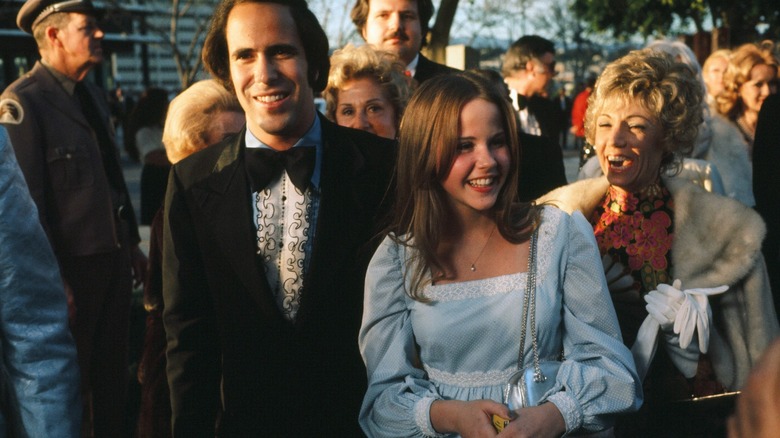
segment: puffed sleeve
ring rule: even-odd
[[[360,351],[367,368],[368,388],[362,406],[359,421],[364,432],[370,437],[435,436],[436,432],[430,424],[429,409],[433,401],[440,398],[432,384],[424,378],[424,371],[413,366],[417,355],[405,288],[403,249],[389,237],[386,237],[375,253],[368,267],[365,284],[364,313],[359,338]]]
[[[562,300],[563,340],[565,360],[558,374],[558,380],[564,390],[550,396],[549,401],[555,404],[564,416],[568,433],[575,430],[596,431],[612,426],[613,414],[636,411],[642,404],[642,389],[630,351],[623,344],[615,311],[609,295],[592,229],[580,212],[566,218],[568,232],[561,263],[563,294]]]

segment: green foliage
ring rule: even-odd
[[[766,38],[777,40],[780,36],[780,11],[775,0],[667,0],[573,0],[573,12],[597,31],[610,33],[613,37],[619,40],[638,34],[645,37],[662,36],[683,32],[690,32],[691,27],[696,31],[710,30],[714,27],[728,28],[729,41],[730,45]],[[765,23],[766,32],[761,36],[756,30],[758,23]]]

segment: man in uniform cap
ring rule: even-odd
[[[101,40],[104,35],[96,21],[96,11],[90,0],[28,0],[17,15],[17,25],[24,31],[33,34],[42,58],[32,70],[9,86],[0,98],[8,106],[18,107],[24,114],[23,118],[5,118],[4,122],[29,189],[37,208],[40,221],[55,252],[68,298],[71,330],[76,340],[85,413],[83,433],[100,437],[122,435],[126,430],[124,422],[127,387],[127,358],[129,311],[133,279],[138,286],[145,273],[146,259],[136,244],[140,241],[135,217],[120,166],[107,104],[100,89],[84,80],[89,71],[102,60]]]

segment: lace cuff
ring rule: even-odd
[[[414,408],[415,414],[415,422],[423,434],[427,437],[444,437],[448,435],[437,433],[434,429],[430,421],[430,407],[433,402],[437,400],[436,398],[428,397],[423,397],[416,403]]]
[[[566,432],[564,436],[578,429],[582,426],[584,419],[583,414],[579,406],[578,402],[564,391],[561,391],[550,396],[547,401],[552,403],[557,407],[564,419],[566,426]]]

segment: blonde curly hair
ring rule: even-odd
[[[751,43],[745,44],[734,50],[729,58],[729,64],[723,79],[724,90],[718,95],[716,100],[718,113],[732,120],[737,120],[744,110],[744,105],[740,97],[740,89],[743,84],[750,81],[751,71],[756,65],[767,65],[774,68],[776,79],[778,75],[778,60],[773,54],[774,44],[770,41],[764,41],[759,45]]]
[[[374,49],[370,45],[356,46],[349,44],[343,48],[335,51],[331,57],[331,67],[326,88],[323,92],[323,96],[326,102],[326,115],[330,120],[335,122],[335,115],[338,102],[338,96],[339,90],[352,80],[363,78],[372,78],[378,83],[393,107],[396,117],[396,129],[398,125],[412,91],[412,79],[405,74],[405,66],[394,53]]]
[[[243,114],[243,110],[234,94],[225,89],[217,80],[210,79],[200,81],[193,84],[170,102],[163,130],[163,141],[169,161],[174,163],[208,146],[207,141],[209,131],[214,128],[215,120],[214,116],[223,112],[234,112]]]
[[[612,102],[616,99],[623,102],[636,102],[655,115],[662,128],[663,135],[659,145],[664,151],[660,171],[680,169],[683,158],[693,149],[703,117],[704,86],[692,68],[684,63],[677,61],[668,53],[651,49],[634,50],[608,65],[599,78],[589,99],[585,122],[585,134],[589,143],[595,144],[596,119],[607,102]]]

